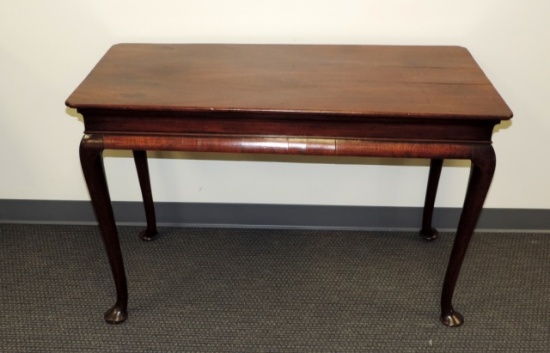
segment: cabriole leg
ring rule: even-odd
[[[125,272],[121,250],[105,174],[103,162],[103,142],[101,136],[85,135],[82,140],[80,146],[80,157],[82,169],[86,181],[104,245],[108,258],[115,284],[117,295],[116,304],[105,313],[104,318],[106,322],[115,324],[123,322],[127,317],[128,292]]]
[[[491,146],[485,146],[478,151],[472,162],[471,173],[462,213],[460,219],[443,286],[441,301],[441,320],[444,325],[452,327],[457,327],[462,325],[464,321],[463,316],[454,310],[452,303],[452,299],[459,274],[470,240],[482,210],[483,205],[491,183],[495,168],[496,161],[494,151]]]
[[[443,163],[443,159],[431,159],[427,188],[424,207],[423,213],[422,226],[419,234],[425,239],[429,241],[435,240],[438,236],[438,231],[432,227],[432,222],[435,200],[440,177]]]
[[[151,187],[149,173],[146,151],[140,150],[134,150],[133,154],[141,190],[147,223],[147,226],[139,235],[142,240],[149,241],[155,239],[158,234],[156,223],[156,219]]]

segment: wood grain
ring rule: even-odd
[[[74,108],[155,110],[185,112],[229,111],[274,113],[281,112],[297,114],[304,113],[389,117],[446,117],[475,119],[482,118],[508,119],[513,115],[467,50],[461,47],[431,46],[331,46],[307,45],[243,45],[121,44],[113,46],[74,93],[67,100],[67,105]]]

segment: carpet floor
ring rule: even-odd
[[[114,287],[97,227],[91,226],[0,224],[0,352],[477,352],[550,352],[550,281],[550,235],[523,233],[476,233],[473,239],[460,276],[454,300],[455,308],[465,316],[465,325],[459,328],[448,328],[439,323],[439,296],[454,234],[443,233],[437,241],[428,243],[412,232],[337,231],[307,230],[178,228],[162,228],[160,237],[152,242],[139,241],[137,227],[119,227],[130,292],[129,319],[119,326],[103,323],[102,313],[115,302]]]

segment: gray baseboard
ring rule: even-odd
[[[207,203],[178,203],[160,202],[155,204],[159,226],[237,227],[274,228],[348,229],[405,230],[419,229],[423,209],[419,207],[334,206],[310,205],[229,204]],[[96,224],[91,204],[87,201],[12,200],[0,199],[0,223],[84,224]],[[550,209],[492,209],[484,209],[477,228],[478,231],[527,231],[550,232]],[[144,224],[144,212],[140,202],[114,202],[115,217],[119,225],[137,225]],[[461,210],[457,208],[437,208],[434,213],[434,226],[441,230],[452,230],[456,229]]]

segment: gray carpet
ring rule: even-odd
[[[130,289],[129,319],[123,325],[113,326],[103,323],[102,314],[114,301],[114,288],[97,228],[89,226],[20,225],[0,224],[0,352],[550,352],[550,234],[476,234],[465,262],[455,297],[455,306],[466,318],[462,328],[446,328],[438,322],[440,290],[453,236],[447,233],[434,243],[426,243],[413,232],[358,232],[293,230],[209,229],[166,228],[158,240],[147,243],[137,239],[138,227],[121,227],[120,232]]]

